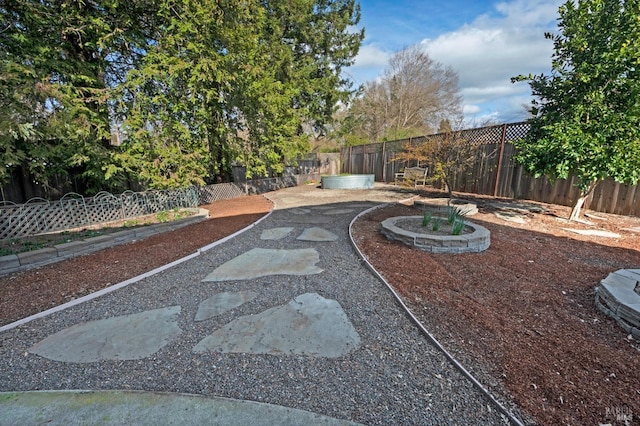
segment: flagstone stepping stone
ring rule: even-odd
[[[288,212],[297,215],[305,215],[310,213],[311,211],[310,209],[300,208],[292,208],[294,209],[289,209]]]
[[[202,321],[221,314],[250,301],[257,297],[257,293],[250,291],[244,291],[240,292],[226,292],[217,294],[200,303],[194,321]]]
[[[327,210],[322,213],[325,215],[338,215],[351,213],[355,210],[354,209],[348,208],[337,208],[335,209]]]
[[[151,356],[179,335],[181,331],[177,324],[176,317],[181,311],[181,306],[172,306],[139,313],[80,323],[49,336],[29,349],[30,352],[55,361],[82,363],[95,362],[101,360],[136,360]]]
[[[621,235],[612,232],[599,230],[583,230],[567,228],[563,228],[564,230],[582,235],[593,236],[608,238],[621,238]]]
[[[204,282],[215,281],[243,280],[274,275],[308,275],[320,273],[324,270],[316,266],[320,259],[317,251],[314,248],[286,250],[255,248],[225,263],[217,268],[203,279]]]
[[[197,353],[210,352],[268,354],[288,354],[335,358],[343,355],[357,348],[360,343],[360,337],[337,301],[325,298],[315,293],[308,293],[296,297],[287,304],[269,309],[258,314],[240,317],[221,328],[205,338],[194,347],[193,351]]]
[[[307,228],[303,231],[301,235],[297,237],[297,240],[319,242],[323,242],[336,241],[339,237],[334,233],[319,227],[315,227],[311,228]]]
[[[513,212],[506,211],[503,211],[499,212],[494,212],[495,216],[502,220],[513,223],[521,224],[525,224],[526,222],[525,217],[517,213]]]
[[[529,212],[536,213],[545,213],[549,211],[543,207],[534,203],[528,203],[506,202],[493,202],[488,204],[490,207],[502,210],[510,210],[517,211],[525,213]]]
[[[282,227],[269,229],[264,230],[261,234],[261,240],[278,240],[284,238],[293,231],[294,227]]]

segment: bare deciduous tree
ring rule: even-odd
[[[437,129],[442,120],[458,121],[461,116],[462,99],[458,86],[458,75],[452,68],[444,66],[430,57],[421,45],[416,45],[400,51],[393,55],[381,79],[367,83],[361,96],[355,100],[351,108],[352,121],[356,123],[355,130],[372,142],[387,139],[396,139],[430,133]]]

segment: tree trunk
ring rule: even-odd
[[[447,190],[449,198],[447,204],[450,205],[450,204],[453,199],[452,188],[448,178],[446,176],[443,180]]]
[[[586,200],[591,194],[593,190],[600,181],[591,181],[585,191],[583,190],[580,195],[573,207],[572,211],[570,215],[569,221],[579,220],[581,214],[581,210]]]

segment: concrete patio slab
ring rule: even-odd
[[[279,425],[288,426],[301,425],[338,426],[357,425],[357,423],[336,419],[301,410],[270,404],[216,397],[205,397],[196,395],[130,391],[43,391],[39,392],[0,392],[0,425],[35,425],[44,424],[52,426],[83,425],[133,425],[142,426],[175,425],[187,426],[212,425],[238,426],[251,425]]]

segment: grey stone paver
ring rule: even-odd
[[[194,352],[227,352],[265,354],[290,354],[335,357],[343,355],[358,347],[360,339],[358,334],[337,301],[326,299],[315,293],[308,293],[296,297],[286,305],[269,309],[259,314],[240,317],[223,327],[204,339],[195,346]]]
[[[353,213],[355,209],[349,208],[336,208],[334,209],[330,209],[323,212],[323,214],[328,215],[337,215]]]
[[[274,228],[264,230],[261,234],[261,240],[279,240],[284,238],[292,232],[294,228],[292,227],[280,227]]]
[[[313,248],[303,249],[281,250],[255,248],[229,261],[217,268],[203,279],[203,281],[221,281],[250,279],[272,275],[304,275],[320,273],[324,270],[316,266],[320,259],[317,251]]]
[[[585,230],[581,229],[563,228],[564,230],[582,235],[591,236],[596,236],[606,238],[621,238],[621,235],[612,232],[599,230]]]
[[[524,224],[526,223],[525,217],[523,215],[513,212],[506,211],[502,211],[500,212],[494,212],[495,216],[502,220],[513,223]]]
[[[315,242],[329,242],[338,240],[338,236],[334,233],[325,229],[318,227],[313,227],[311,228],[306,228],[297,238],[297,240]]]
[[[295,216],[290,219],[290,223],[305,224],[328,224],[332,223],[333,219],[329,216]]]
[[[181,333],[176,321],[176,317],[181,311],[179,305],[165,308],[150,310],[140,313],[115,317],[82,323],[69,327],[49,336],[30,348],[30,352],[57,361],[83,363],[104,360],[132,360],[145,358],[156,352]]]
[[[194,321],[202,321],[221,314],[250,301],[256,298],[258,293],[250,291],[243,291],[239,292],[226,292],[217,294],[200,303]]]

